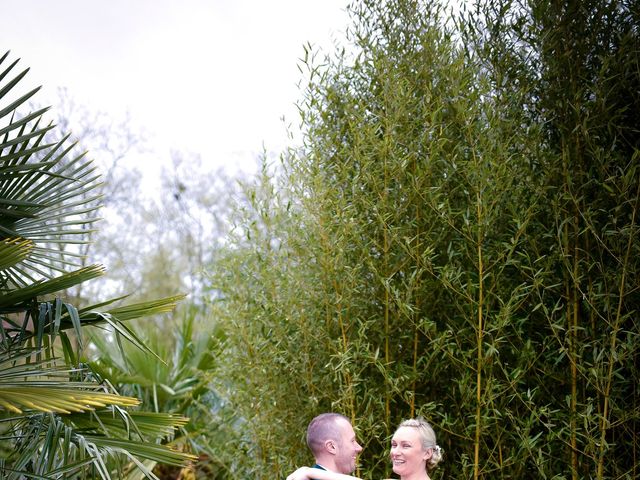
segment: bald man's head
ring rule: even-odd
[[[343,415],[335,413],[324,413],[314,418],[310,423],[307,430],[307,443],[315,458],[317,463],[328,469],[340,473],[349,474],[355,471],[357,455],[362,451],[362,447],[357,443],[355,433],[349,419]]]

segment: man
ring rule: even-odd
[[[355,433],[349,419],[343,415],[335,413],[325,413],[317,416],[310,423],[307,430],[307,443],[315,459],[316,465],[313,467],[349,475],[355,470],[357,457],[363,448],[357,443]]]

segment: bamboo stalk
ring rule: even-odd
[[[411,390],[412,392],[410,404],[410,417],[415,418],[415,404],[417,375],[417,369],[419,329],[418,323],[420,319],[421,305],[420,298],[422,297],[419,294],[416,299],[414,322],[413,343],[413,357],[412,368],[413,378]],[[416,232],[416,247],[420,246],[421,231],[420,224],[420,205],[417,205],[415,218]],[[414,157],[412,164],[412,173],[415,178],[417,172],[417,163]],[[416,257],[417,265],[421,264]],[[421,283],[418,280],[418,285]]]
[[[478,222],[477,241],[478,275],[478,299],[477,322],[477,333],[476,337],[477,345],[476,374],[476,426],[474,444],[474,479],[478,480],[480,471],[480,442],[482,426],[481,425],[482,388],[483,344],[483,312],[484,292],[483,287],[484,283],[483,279],[484,275],[482,241],[482,230],[481,225],[482,213],[482,209],[480,193],[477,191],[476,196],[477,206],[476,204]]]
[[[572,476],[573,480],[578,480],[577,433],[577,391],[578,375],[576,362],[578,357],[576,352],[578,324],[578,294],[576,285],[578,270],[578,255],[577,238],[574,244],[574,264],[572,290],[568,307],[570,324],[569,333],[569,353],[571,373],[571,391],[570,414],[570,426],[571,436],[570,441],[572,453],[571,457],[572,467]]]
[[[599,480],[603,480],[604,464],[604,459],[606,451],[606,434],[609,427],[609,407],[610,397],[613,381],[613,369],[616,357],[616,353],[617,337],[620,326],[622,315],[622,308],[626,283],[626,277],[630,254],[634,236],[629,235],[624,261],[622,267],[622,273],[620,278],[618,302],[615,320],[611,333],[610,345],[609,366],[607,374],[605,390],[603,395],[604,399],[602,416],[600,423],[600,436],[598,460],[596,478]],[[640,183],[638,183],[638,189],[636,193],[636,204],[633,210],[630,225],[631,227],[635,226],[638,203],[640,196]]]
[[[384,346],[385,350],[385,364],[389,366],[391,361],[390,350],[390,328],[389,324],[390,310],[389,305],[390,301],[389,292],[389,288],[385,286],[384,293],[384,330],[385,342]],[[384,234],[384,263],[385,281],[389,278],[388,273],[388,233],[385,221]],[[385,388],[385,417],[387,428],[387,433],[389,433],[390,417],[391,417],[390,408],[390,388]],[[385,185],[386,183],[386,170],[385,172]]]
[[[568,357],[570,365],[570,413],[569,426],[570,436],[569,443],[571,450],[571,462],[572,480],[578,480],[578,459],[577,436],[577,369],[575,359],[577,319],[577,306],[576,301],[577,291],[576,287],[577,269],[577,239],[573,248],[574,253],[573,257],[572,278],[565,273],[565,295],[567,303],[566,310],[568,333]],[[567,148],[563,138],[561,150],[562,154],[563,186],[565,198],[569,198],[569,173]],[[571,251],[569,225],[566,221],[563,225],[563,252],[567,255]],[[574,217],[574,234],[577,234],[578,228]]]
[[[413,371],[412,394],[410,404],[410,416],[411,418],[415,417],[415,407],[416,385],[417,369],[418,347],[418,326],[416,321],[414,325],[414,330],[413,353],[413,366],[412,364]],[[420,310],[417,308],[418,312]]]

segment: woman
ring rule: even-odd
[[[394,473],[398,474],[401,480],[430,480],[429,475],[441,460],[443,451],[436,443],[435,433],[430,424],[421,418],[403,421],[392,436],[390,456]],[[287,477],[287,480],[360,480],[356,477],[313,468],[301,467]]]

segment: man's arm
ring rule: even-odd
[[[352,476],[315,468],[305,467],[301,467],[288,476],[286,480],[361,480],[360,478]]]

